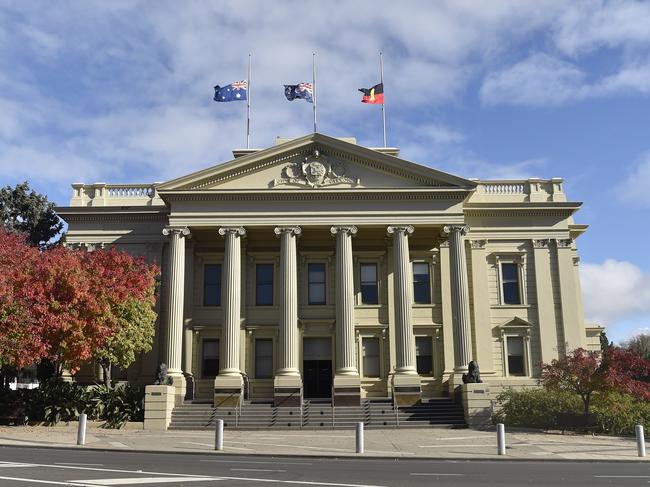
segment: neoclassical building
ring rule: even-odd
[[[588,226],[574,223],[573,215],[582,204],[567,200],[562,178],[491,181],[469,180],[399,158],[398,148],[363,148],[352,138],[338,139],[316,133],[295,140],[279,139],[272,148],[237,150],[230,161],[164,183],[142,184],[74,183],[70,206],[57,210],[68,224],[67,245],[84,247],[115,246],[159,263],[162,269],[157,331],[154,347],[123,374],[129,381],[150,384],[161,361],[168,365],[178,399],[214,400],[216,405],[233,406],[244,398],[273,400],[277,405],[297,405],[302,398],[332,398],[334,405],[358,404],[361,398],[392,397],[400,404],[410,404],[425,398],[447,395],[459,386],[471,360],[479,363],[482,380],[494,386],[535,384],[540,365],[578,347],[588,347],[596,344],[599,328],[584,324],[576,240]]]

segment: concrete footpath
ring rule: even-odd
[[[496,456],[496,432],[433,427],[425,429],[371,429],[365,431],[365,457],[464,459],[481,459],[500,458],[504,459],[591,460],[636,460],[649,461],[650,457],[638,458],[635,438],[552,433],[506,431],[506,456]],[[89,423],[84,447],[76,447],[77,423],[54,427],[34,426],[0,427],[0,445],[50,447],[66,447],[100,449],[167,452],[214,452],[214,431],[167,431],[157,432],[143,430],[141,424],[129,424],[127,429],[117,430],[101,429],[98,424]],[[288,431],[279,430],[239,431],[225,429],[224,435],[224,453],[274,455],[355,456],[355,432],[343,430],[310,430]]]

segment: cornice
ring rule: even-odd
[[[466,203],[463,207],[463,211],[466,215],[477,216],[519,217],[524,216],[562,216],[567,217],[573,215],[583,204],[579,202],[562,202],[552,203],[546,202],[542,203],[532,202],[526,203]]]

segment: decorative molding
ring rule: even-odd
[[[358,230],[356,226],[352,225],[344,226],[346,225],[342,226],[332,226],[330,229],[331,235],[335,235],[341,232],[348,233],[352,236],[356,235]]]
[[[486,238],[481,240],[470,240],[470,244],[472,249],[485,249],[487,242]]]
[[[449,248],[450,245],[448,240],[443,240],[445,241],[441,241],[439,245],[440,248]]]
[[[449,234],[456,232],[459,233],[464,236],[468,234],[471,228],[467,225],[445,225],[443,228],[444,233]]]
[[[556,239],[556,244],[558,248],[571,248],[572,244],[572,239]]]
[[[550,243],[551,239],[533,239],[532,241],[534,249],[535,248],[549,248]]]
[[[579,265],[580,261],[580,257],[579,256],[575,256],[574,258],[573,256],[573,263],[575,266]]]
[[[280,237],[282,233],[289,233],[293,235],[293,236],[297,236],[301,235],[302,231],[301,227],[299,226],[280,226],[274,228],[274,232],[276,236]]]
[[[168,235],[176,234],[180,236],[180,237],[184,237],[191,238],[191,233],[188,227],[175,227],[167,226],[169,227],[165,227],[162,231],[163,236],[170,236]]]
[[[234,226],[230,227],[221,227],[217,230],[220,236],[224,236],[227,234],[233,233],[238,236],[242,236],[246,235],[246,231],[244,227],[240,226]]]
[[[387,227],[387,233],[388,235],[392,235],[398,233],[404,233],[408,236],[414,232],[414,227],[411,225],[391,225]]]
[[[343,183],[357,185],[360,183],[360,179],[346,177],[347,168],[342,162],[338,161],[330,162],[326,157],[322,155],[318,149],[314,149],[312,153],[305,157],[303,161],[287,165],[282,168],[281,175],[283,177],[274,179],[270,184],[271,187],[290,184],[306,185],[315,188]]]

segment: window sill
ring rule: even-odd
[[[423,303],[414,303],[413,306],[413,308],[433,308],[437,307],[437,305],[433,303],[427,303],[429,304]]]
[[[380,304],[359,304],[355,305],[355,308],[370,309],[378,309],[384,307],[384,305]]]
[[[517,305],[509,304],[500,304],[496,305],[491,305],[491,308],[496,309],[526,309],[531,308],[531,304],[521,304]]]

